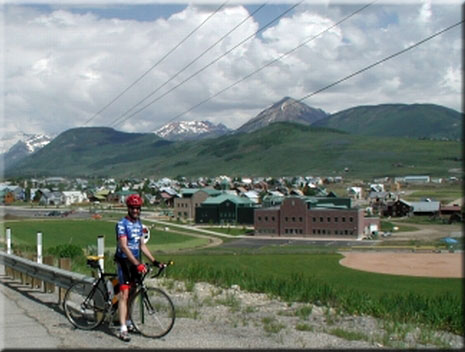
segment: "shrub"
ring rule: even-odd
[[[81,247],[76,245],[70,244],[62,244],[48,249],[48,253],[55,256],[59,258],[71,258],[71,259],[85,255]]]

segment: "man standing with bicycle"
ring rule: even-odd
[[[119,312],[120,330],[118,337],[122,340],[127,342],[130,341],[129,331],[134,331],[134,327],[128,318],[129,310],[128,303],[130,287],[134,284],[139,276],[147,271],[146,267],[142,262],[141,254],[143,254],[157,267],[162,267],[163,264],[155,260],[153,256],[143,240],[143,227],[140,218],[141,207],[143,203],[143,199],[137,194],[130,194],[126,200],[126,204],[128,209],[128,215],[121,219],[116,225],[117,247],[115,255],[115,261],[117,265],[117,272],[119,281],[120,289],[118,308]]]

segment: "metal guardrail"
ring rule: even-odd
[[[55,285],[65,289],[69,287],[76,282],[88,282],[90,285],[95,279],[86,275],[75,273],[62,269],[45,264],[40,264],[30,260],[14,255],[5,253],[0,251],[0,264],[7,266],[19,272],[25,273],[27,275]]]

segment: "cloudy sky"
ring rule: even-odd
[[[461,111],[461,75],[462,26],[457,26],[410,50],[330,87],[333,83],[370,66],[460,21],[462,13],[461,1],[428,0],[378,1],[360,11],[367,1],[303,1],[299,3],[287,1],[270,1],[266,4],[256,1],[228,1],[224,4],[214,1],[129,2],[117,1],[94,1],[92,6],[73,1],[39,1],[35,3],[7,0],[1,10],[3,89],[2,133],[23,132],[56,135],[70,128],[86,126],[108,126],[125,132],[151,132],[169,121],[194,120],[208,120],[235,129],[286,95],[331,113],[355,106],[388,103],[434,103]]]

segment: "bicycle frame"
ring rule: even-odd
[[[92,289],[91,289],[83,302],[83,305],[86,306],[88,302],[92,299],[97,289],[100,289],[104,296],[104,300],[102,309],[102,313],[108,316],[111,311],[112,315],[116,309],[112,312],[110,308],[115,305],[118,301],[114,302],[111,301],[110,296],[108,292],[107,287],[108,278],[112,277],[116,277],[118,275],[115,273],[104,273],[99,265],[95,265],[89,264],[93,268],[97,267],[98,273],[98,277],[92,284]]]

